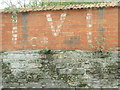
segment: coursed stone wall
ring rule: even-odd
[[[35,50],[31,51],[11,51],[3,52],[1,53],[2,59],[2,78],[3,87],[30,87],[43,88],[41,87],[48,88],[58,88],[77,87],[84,87],[97,88],[101,87],[112,88],[117,88],[119,84],[119,82],[120,72],[118,64],[120,63],[118,60],[119,56],[117,51],[109,52],[102,54],[88,51],[72,50],[52,50],[54,51],[48,50],[44,50],[40,51],[38,50]]]

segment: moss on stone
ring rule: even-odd
[[[89,85],[86,84],[79,84],[78,87],[85,87]]]

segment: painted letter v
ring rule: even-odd
[[[47,14],[46,17],[47,17],[47,21],[48,21],[52,31],[53,36],[58,36],[61,30],[60,30],[64,21],[66,17],[66,13],[62,13],[60,16],[60,23],[57,27],[56,30],[53,24],[53,20],[52,19],[51,14]]]

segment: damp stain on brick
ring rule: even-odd
[[[104,36],[104,32],[105,30],[104,26],[99,26],[98,29],[100,35]]]
[[[99,19],[104,19],[104,8],[100,8],[98,11],[98,15]]]
[[[65,40],[65,44],[72,45],[80,44],[80,38],[76,36],[72,36],[74,37],[70,37],[69,39]]]
[[[23,41],[22,44],[23,42],[23,47],[27,45],[28,32],[27,24],[28,22],[28,13],[27,12],[23,12],[22,15],[22,21],[23,25],[22,30],[22,35]]]
[[[99,23],[98,21],[99,28],[98,26],[98,31],[100,35],[104,36],[104,30],[105,32],[104,23],[104,8],[100,8],[98,11],[98,17],[99,21],[98,19]]]

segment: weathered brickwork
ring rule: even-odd
[[[89,48],[89,44],[97,45],[94,39],[95,38],[100,38],[104,37],[105,39],[104,43],[101,43],[108,49],[111,47],[117,47],[118,45],[118,8],[116,7],[113,8],[106,8],[90,9],[70,10],[47,11],[31,12],[27,12],[19,13],[18,12],[16,24],[12,22],[12,14],[2,13],[0,16],[2,15],[2,22],[0,22],[0,37],[2,34],[2,42],[0,38],[0,40],[2,48],[3,51],[10,50],[39,50],[47,48],[51,50],[56,50],[75,49],[85,50],[89,50],[92,48]]]
[[[120,61],[118,61],[119,56],[117,51],[104,53],[103,55],[101,54],[96,54],[95,52],[75,50],[69,51],[62,50],[52,51],[48,50],[48,51],[43,50],[41,51],[37,50],[39,51],[9,51],[1,53],[2,57],[2,70],[3,68],[2,77],[3,87],[17,87],[17,88],[21,87],[25,87],[29,88],[31,87],[40,88],[44,87],[45,88],[60,88],[79,87],[99,88],[117,88],[120,84],[119,80],[120,76],[120,71],[118,65]]]

